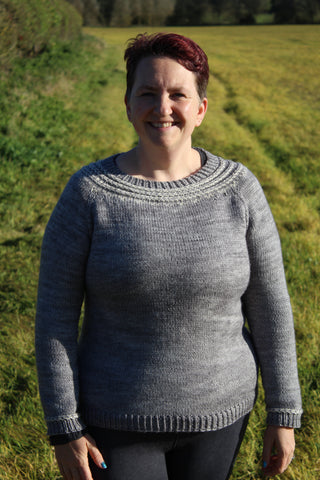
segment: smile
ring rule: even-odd
[[[168,128],[174,125],[174,123],[172,122],[162,122],[164,123],[156,122],[151,122],[151,125],[155,128]]]

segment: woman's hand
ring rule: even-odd
[[[75,440],[63,445],[55,445],[55,453],[59,468],[64,480],[93,480],[89,466],[88,457],[88,453],[99,468],[107,468],[101,453],[98,449],[94,440],[91,436],[86,434],[86,435],[77,440]]]
[[[271,477],[284,472],[292,461],[294,454],[295,445],[294,432],[294,428],[289,428],[277,426],[268,426],[265,433],[263,455],[263,473],[267,476]]]

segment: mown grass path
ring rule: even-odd
[[[9,76],[5,71],[0,74],[0,165],[1,227],[0,236],[2,269],[0,275],[1,292],[0,354],[0,480],[51,480],[59,478],[47,440],[37,391],[33,339],[34,317],[40,246],[44,228],[54,204],[70,175],[83,165],[113,153],[131,148],[136,142],[136,136],[126,118],[123,100],[125,85],[125,67],[122,58],[126,40],[138,33],[138,29],[84,29],[98,40],[87,37],[75,52],[71,49],[57,50],[25,63],[17,62]],[[205,122],[194,136],[194,143],[215,153],[244,163],[258,176],[269,200],[280,232],[288,282],[295,318],[300,375],[305,413],[302,428],[297,434],[297,451],[295,461],[281,478],[299,480],[320,478],[320,428],[319,421],[320,393],[319,338],[320,324],[318,304],[319,292],[319,250],[320,224],[319,219],[320,93],[320,31],[318,26],[265,27],[227,27],[179,28],[174,31],[193,37],[207,52],[211,69],[211,77],[208,91],[209,109]],[[263,396],[261,390],[232,479],[259,479],[264,418]]]

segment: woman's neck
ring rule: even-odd
[[[170,152],[166,151],[162,152],[158,150],[155,152],[145,151],[141,145],[139,145],[133,149],[120,155],[116,160],[119,168],[125,173],[138,178],[161,182],[178,180],[190,176],[201,168],[201,160],[199,152],[191,147],[182,152]]]

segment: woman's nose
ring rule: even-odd
[[[169,96],[164,95],[160,95],[156,98],[155,107],[156,112],[163,116],[167,115],[172,113],[172,106],[171,101]]]

